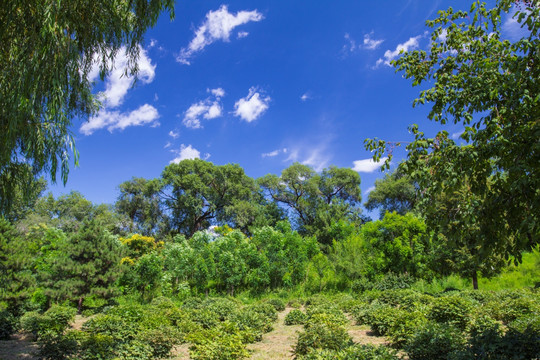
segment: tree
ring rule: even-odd
[[[174,0],[169,0],[93,1],[77,0],[66,2],[47,0],[16,0],[3,3],[0,7],[0,116],[0,183],[1,205],[10,206],[11,189],[26,184],[36,175],[44,171],[49,173],[54,183],[59,168],[62,181],[66,183],[69,167],[69,157],[72,152],[77,165],[77,155],[70,129],[73,118],[90,116],[98,110],[99,104],[92,90],[88,75],[93,67],[99,66],[101,79],[107,74],[117,53],[125,49],[128,58],[129,72],[137,73],[137,60],[144,32],[155,24],[161,11],[168,10],[173,18]]]
[[[39,274],[46,290],[46,294],[58,301],[70,300],[77,303],[79,312],[81,311],[83,300],[90,295],[95,295],[107,298],[115,293],[114,283],[121,274],[120,261],[122,257],[122,246],[119,240],[111,234],[97,221],[90,221],[84,223],[78,231],[67,238],[66,242],[57,244],[55,255],[44,259]]]
[[[289,167],[283,170],[281,176],[269,174],[257,180],[259,184],[268,196],[276,202],[286,206],[290,211],[292,219],[296,222],[298,230],[305,234],[315,235],[320,243],[326,246],[331,245],[332,239],[327,236],[333,223],[342,219],[350,221],[360,221],[360,210],[358,206],[361,200],[360,179],[359,174],[350,169],[333,167],[325,169],[319,175],[308,166],[299,163],[295,163]]]
[[[381,220],[386,212],[396,212],[402,215],[413,210],[416,204],[416,190],[415,185],[411,178],[407,175],[402,175],[397,170],[392,173],[387,175],[382,179],[375,180],[375,188],[369,193],[367,202],[363,205],[369,210],[373,210],[379,208]]]
[[[6,179],[2,179],[3,174],[0,174],[0,217],[2,216],[12,222],[18,221],[25,217],[34,207],[37,201],[47,187],[47,182],[42,176],[41,178],[29,177],[24,183],[16,182],[10,184],[10,186],[3,186],[7,181]],[[31,170],[27,164],[19,167],[22,172],[30,172]]]
[[[432,29],[430,50],[418,50],[406,52],[392,64],[408,78],[413,78],[413,85],[429,85],[412,104],[432,103],[428,118],[444,125],[449,122],[464,125],[461,138],[465,145],[457,144],[442,130],[433,138],[427,138],[415,124],[410,128],[416,139],[407,146],[409,158],[399,167],[416,181],[421,192],[420,209],[433,220],[429,226],[438,226],[444,232],[448,229],[445,216],[436,216],[429,204],[440,197],[449,196],[465,189],[471,200],[460,201],[456,211],[460,213],[453,217],[461,231],[443,233],[448,239],[466,231],[471,225],[471,232],[480,236],[474,243],[492,251],[491,256],[514,257],[517,263],[521,258],[521,251],[531,248],[540,241],[540,99],[540,8],[537,2],[500,0],[493,9],[487,9],[484,3],[474,2],[469,11],[441,11],[438,18],[426,23]],[[503,16],[514,10],[513,18],[520,24],[525,35],[516,42],[503,38]],[[378,159],[384,153],[386,143],[378,139],[368,140],[365,147],[377,151],[374,158]],[[482,219],[481,229],[492,229],[489,236],[482,236],[475,229],[477,219]]]
[[[146,235],[151,235],[161,230],[160,227],[165,227],[165,218],[162,210],[159,196],[155,187],[155,183],[142,178],[134,178],[119,185],[120,194],[115,205],[118,212],[129,217],[132,223],[131,232],[137,232]]]
[[[241,167],[235,164],[230,164],[218,166],[206,161],[197,159],[184,160],[177,164],[172,164],[166,167],[162,174],[160,195],[165,207],[169,210],[170,224],[173,230],[191,236],[197,231],[205,229],[218,222],[229,223],[234,226],[238,220],[237,214],[241,208],[244,216],[246,211],[257,212],[257,208],[252,200],[256,191],[254,180],[246,175]]]

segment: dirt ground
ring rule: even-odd
[[[11,337],[12,340],[0,341],[0,360],[17,360],[21,359],[26,360],[32,360],[37,359],[34,354],[38,349],[37,344],[31,341],[28,335],[16,334]]]

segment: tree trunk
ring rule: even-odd
[[[472,273],[472,277],[473,287],[474,290],[478,290],[478,283],[477,272],[475,269]]]
[[[78,306],[77,311],[78,309],[78,314],[80,315],[82,311],[83,297],[80,297],[78,301]]]

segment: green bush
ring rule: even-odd
[[[472,309],[473,307],[471,301],[460,297],[459,295],[453,295],[449,296],[444,296],[439,298],[435,298],[432,303],[432,306],[427,315],[428,319],[432,320],[439,323],[448,323],[456,327],[461,330],[465,329],[471,316]]]
[[[373,290],[375,284],[368,279],[366,278],[360,278],[355,280],[354,280],[351,286],[351,290],[355,293],[362,293],[369,290]]]
[[[229,318],[236,312],[239,307],[238,303],[229,299],[223,298],[207,298],[201,305],[201,307],[206,310],[210,311],[217,315],[218,320],[223,321]]]
[[[137,339],[142,343],[150,346],[152,350],[152,358],[163,358],[168,356],[173,347],[181,342],[181,334],[176,328],[169,326],[161,326],[160,328],[152,329],[146,329],[137,335]]]
[[[298,309],[293,309],[285,316],[284,320],[284,324],[287,325],[303,325],[307,319],[307,315],[305,313]]]
[[[191,342],[190,351],[190,358],[193,360],[230,360],[243,359],[249,356],[249,352],[247,350],[242,337],[240,334],[228,334],[215,329],[210,329],[208,330],[203,330],[189,334],[187,340]]]
[[[15,332],[16,326],[16,321],[14,317],[9,311],[5,310],[1,310],[0,313],[0,340],[9,340],[11,335]]]
[[[465,348],[465,340],[461,332],[453,326],[448,324],[429,323],[416,332],[407,342],[404,348],[408,355],[410,360],[444,360],[451,359],[454,353],[461,351]]]
[[[330,318],[332,322],[337,323],[341,325],[345,325],[349,323],[349,319],[345,315],[335,304],[326,303],[324,304],[314,305],[306,307],[307,322],[310,322],[312,318],[316,317],[318,315],[324,314],[325,316]]]
[[[339,351],[324,349],[315,349],[300,357],[297,359],[304,360],[398,360],[399,358],[396,353],[396,351],[385,346],[363,345],[353,345]]]
[[[46,335],[50,338],[55,338],[56,335],[61,335],[69,327],[70,323],[75,319],[76,309],[70,307],[58,305],[54,305],[43,314],[40,314],[36,311],[27,312],[19,320],[21,328],[25,332],[30,333],[39,338]],[[58,340],[50,340],[54,342]]]
[[[319,349],[340,350],[351,345],[352,345],[352,340],[347,331],[344,327],[335,323],[317,322],[305,327],[305,331],[299,333],[296,345],[294,348],[294,355],[305,355],[314,349]]]
[[[276,321],[278,316],[276,310],[273,305],[266,303],[261,303],[253,305],[246,307],[241,311],[249,310],[252,310],[265,316],[272,322]]]
[[[80,336],[78,331],[69,331],[65,334],[54,333],[50,331],[40,332],[38,344],[39,344],[38,358],[42,359],[51,360],[61,360],[73,358],[73,355],[77,354]]]
[[[406,289],[410,288],[415,281],[415,279],[408,274],[402,274],[388,273],[382,278],[374,283],[373,289],[381,291],[387,290],[398,289]]]
[[[230,319],[235,322],[240,330],[254,330],[260,333],[260,336],[256,336],[258,340],[262,335],[262,334],[270,331],[273,329],[272,325],[274,321],[273,319],[268,317],[265,313],[259,312],[252,308],[246,308],[237,313]]]
[[[272,299],[268,299],[266,302],[270,304],[274,307],[276,311],[284,311],[286,306],[285,302],[281,299],[277,298],[270,298]]]

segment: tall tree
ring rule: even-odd
[[[375,187],[368,195],[368,199],[364,206],[369,210],[379,209],[381,220],[386,212],[396,212],[402,215],[414,209],[416,202],[416,189],[413,180],[407,175],[400,174],[397,170],[390,174],[386,174],[384,178],[375,180]]]
[[[104,0],[92,1],[14,0],[3,3],[0,7],[0,108],[0,191],[2,197],[1,206],[10,205],[10,189],[23,185],[41,171],[48,172],[54,183],[59,168],[62,180],[66,183],[69,167],[69,157],[72,152],[77,164],[77,155],[70,129],[73,117],[87,117],[97,111],[99,105],[92,90],[88,74],[94,66],[99,66],[102,79],[107,74],[118,51],[125,48],[129,61],[129,72],[136,73],[138,56],[145,31],[155,24],[161,11],[168,10],[173,18],[174,0]]]
[[[157,233],[162,228],[166,228],[165,220],[157,190],[154,185],[154,183],[143,178],[134,178],[119,185],[120,194],[115,205],[118,212],[129,217],[132,223],[131,232],[137,232],[146,235],[151,235]]]
[[[276,202],[287,207],[299,230],[306,234],[315,235],[320,243],[326,246],[331,245],[332,239],[327,236],[333,223],[341,220],[360,221],[360,210],[358,206],[361,200],[360,183],[360,177],[355,171],[345,168],[329,167],[318,174],[308,166],[299,163],[295,163],[283,170],[281,176],[269,174],[257,180],[259,184],[268,196]]]
[[[177,164],[172,164],[166,167],[160,180],[161,186],[160,195],[170,213],[170,225],[174,230],[189,236],[218,222],[227,223],[234,225],[239,221],[237,214],[245,215],[245,211],[257,212],[256,207],[252,200],[256,192],[254,180],[247,176],[242,168],[235,164],[230,164],[218,166],[206,161],[198,159],[184,160]]]
[[[111,234],[97,221],[90,221],[85,223],[77,232],[68,237],[65,242],[57,244],[55,255],[43,259],[39,275],[47,294],[52,298],[58,301],[70,300],[77,303],[80,312],[84,299],[91,295],[106,297],[113,295],[116,290],[113,284],[121,274],[120,261],[122,257],[122,246],[119,240]]]
[[[413,85],[429,85],[412,104],[432,104],[428,118],[444,125],[449,122],[463,125],[462,139],[466,146],[454,143],[446,131],[441,131],[433,138],[426,137],[416,125],[410,126],[415,138],[408,146],[408,159],[400,167],[417,181],[422,192],[421,207],[425,213],[434,209],[428,205],[435,198],[456,193],[466,186],[469,197],[479,204],[463,200],[456,209],[459,213],[455,219],[460,227],[473,224],[472,219],[482,219],[485,229],[490,228],[493,236],[483,236],[478,239],[484,248],[496,251],[493,255],[508,258],[512,254],[519,263],[522,250],[531,248],[540,242],[540,113],[540,7],[536,1],[499,0],[494,8],[488,9],[485,4],[475,1],[469,11],[455,11],[451,8],[440,12],[438,18],[426,23],[432,30],[430,50],[418,50],[406,52],[392,64],[407,77],[413,79]],[[503,19],[510,16],[521,26],[523,36],[515,42],[504,38]],[[384,152],[386,143],[378,139],[367,140],[365,145],[369,149],[376,150],[375,159],[380,158]],[[445,213],[430,217],[445,229]],[[454,233],[444,233],[448,237]]]

